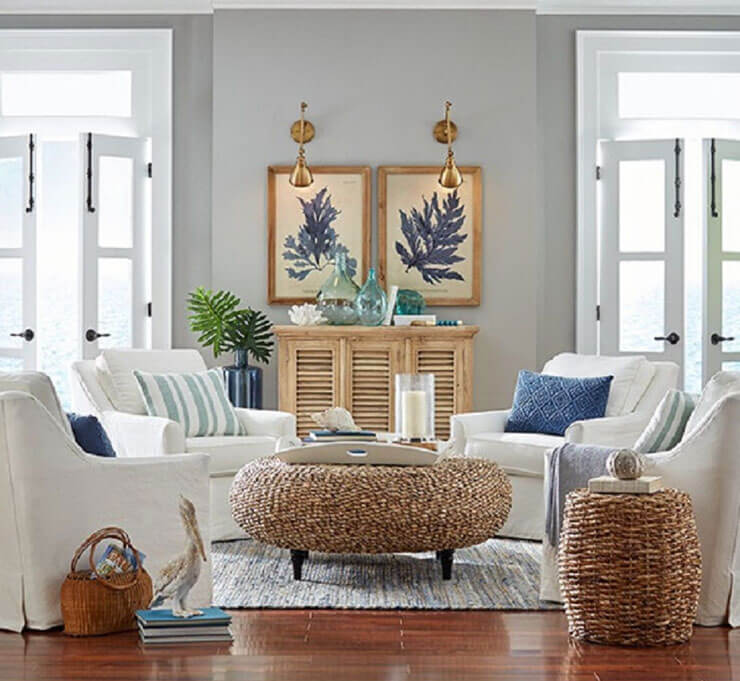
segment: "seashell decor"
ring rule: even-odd
[[[289,318],[292,323],[299,326],[306,326],[319,325],[328,322],[323,316],[321,312],[315,304],[306,304],[300,305],[293,305],[289,311]]]
[[[639,478],[643,473],[647,463],[646,458],[637,452],[629,449],[622,449],[611,453],[607,459],[606,465],[608,474],[615,478],[626,480],[631,480]]]
[[[317,413],[311,414],[312,420],[324,429],[334,431],[338,430],[349,431],[354,431],[359,430],[353,419],[351,413],[346,409],[339,407],[333,407]]]

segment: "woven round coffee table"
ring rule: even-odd
[[[229,496],[234,520],[254,539],[290,550],[295,580],[301,578],[301,568],[310,551],[333,553],[406,553],[436,551],[442,567],[443,579],[450,579],[455,549],[479,544],[494,536],[507,519],[511,504],[511,485],[506,474],[492,462],[470,458],[449,458],[431,466],[395,466],[288,464],[275,457],[266,457],[247,463],[235,477]]]
[[[697,610],[701,578],[701,557],[697,531],[690,497],[680,490],[667,489],[651,494],[602,494],[580,489],[567,495],[559,549],[559,579],[571,637],[614,645],[649,646],[674,644],[689,640]]]

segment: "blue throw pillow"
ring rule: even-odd
[[[92,415],[82,415],[74,413],[66,413],[77,444],[87,453],[105,457],[116,457],[116,454],[110,441],[102,425],[96,417]]]
[[[523,370],[519,374],[512,408],[505,428],[506,432],[528,432],[560,435],[564,434],[569,425],[576,421],[604,417],[613,376],[586,378],[572,378],[542,374]]]

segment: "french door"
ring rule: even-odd
[[[703,141],[704,176],[706,180],[705,279],[705,309],[703,329],[703,377],[705,382],[716,372],[723,369],[740,371],[740,141],[733,140],[713,139]]]
[[[684,289],[683,278],[684,212],[682,204],[681,180],[684,176],[683,169],[682,140],[611,141],[600,143],[600,163],[598,171],[600,230],[600,287],[597,317],[600,321],[599,336],[600,353],[605,355],[642,354],[653,360],[670,360],[682,364],[684,325]]]

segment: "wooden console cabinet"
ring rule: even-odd
[[[451,414],[472,411],[473,339],[478,330],[478,326],[446,327],[406,327],[316,326],[302,327],[290,325],[273,327],[278,340],[279,377],[279,409],[296,414],[299,437],[316,428],[309,415],[333,406],[342,406],[349,410],[360,428],[377,431],[393,431],[395,418],[394,391],[394,376],[398,373],[433,373],[435,377],[435,435],[439,438],[449,438]]]

